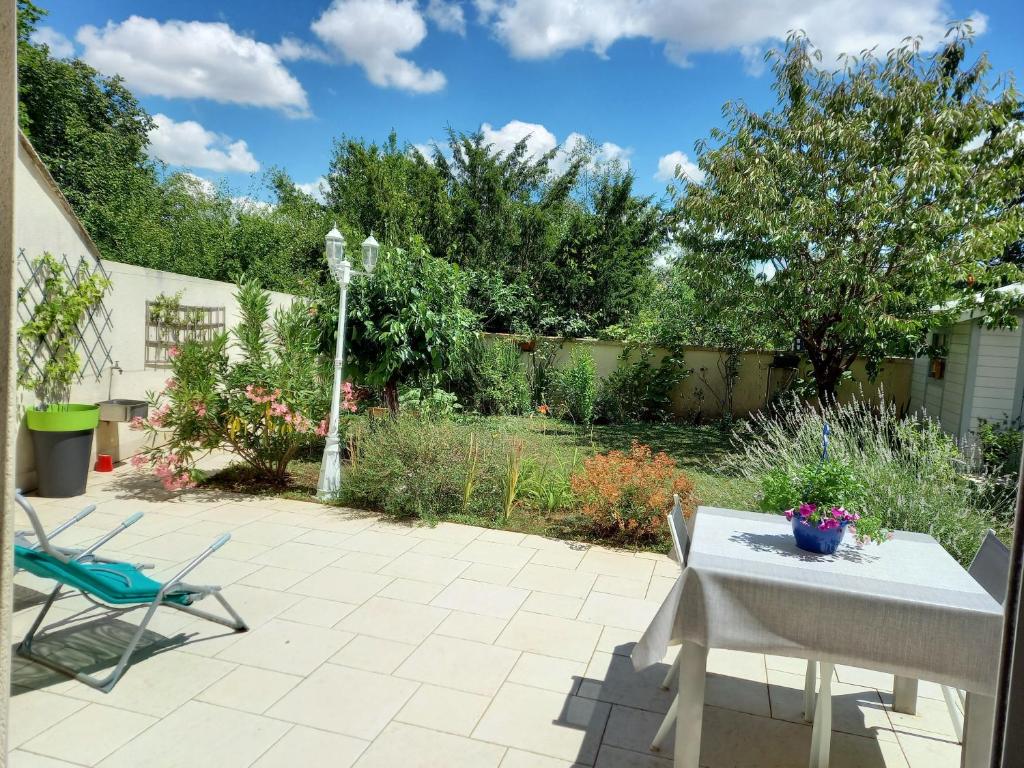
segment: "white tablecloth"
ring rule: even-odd
[[[702,507],[698,511],[687,566],[633,652],[633,664],[638,670],[662,660],[669,646],[687,640],[709,648],[720,648],[826,660],[942,683],[991,697],[995,692],[1003,610],[931,536],[903,532],[884,544],[856,545],[849,534],[834,556],[820,556],[796,549],[790,523],[781,516]]]

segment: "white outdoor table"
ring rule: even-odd
[[[896,674],[902,706],[912,707],[917,678],[968,690],[968,718],[965,730],[962,764],[971,768],[988,765],[1003,612],[1001,606],[929,535],[899,532],[885,544],[856,546],[849,534],[834,556],[815,555],[796,549],[790,523],[782,516],[703,507],[698,510],[686,567],[633,652],[633,664],[638,670],[661,661],[669,645],[681,644],[675,756],[675,768],[698,768],[707,653],[710,647],[820,660],[822,664],[822,697],[829,695],[829,677],[834,664],[845,664]],[[823,722],[812,748],[812,765],[827,765],[831,724]]]

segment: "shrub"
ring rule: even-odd
[[[629,453],[615,450],[584,459],[582,471],[572,476],[572,488],[582,502],[582,512],[590,520],[594,534],[626,543],[639,544],[656,541],[663,535],[665,519],[672,506],[672,493],[679,493],[685,516],[692,515],[697,503],[691,481],[665,452],[653,454],[650,448],[634,441]]]
[[[531,396],[530,387],[520,360],[520,348],[515,342],[508,340],[496,340],[492,343],[484,344],[478,369],[479,389],[477,396],[477,407],[482,413],[501,415],[519,415],[531,410]]]
[[[578,424],[589,424],[593,422],[597,392],[596,366],[593,355],[588,348],[580,346],[572,350],[568,366],[551,372],[552,394],[553,405],[557,414],[561,416],[567,416]]]
[[[270,296],[251,281],[241,282],[236,295],[243,319],[232,332],[238,356],[228,357],[229,337],[223,333],[206,346],[193,341],[171,350],[172,374],[162,392],[150,394],[151,410],[148,419],[137,419],[132,426],[147,431],[150,445],[131,460],[136,467],[150,465],[169,491],[191,486],[199,479],[195,462],[215,450],[225,450],[243,459],[263,481],[284,483],[289,463],[299,452],[327,433],[329,380],[317,354],[318,332],[305,304],[297,301],[287,310],[278,310],[269,324]],[[346,384],[344,409],[356,410],[350,386]]]
[[[827,422],[831,430],[829,456],[849,466],[861,484],[863,512],[879,519],[879,526],[893,530],[907,530],[930,534],[963,564],[969,563],[989,526],[1005,532],[1004,521],[1013,506],[1006,496],[980,493],[978,483],[966,477],[967,463],[954,442],[934,421],[898,416],[892,403],[877,410],[869,403],[857,401],[821,412],[810,406],[799,406],[770,415],[756,415],[734,435],[737,452],[725,461],[723,468],[763,486],[765,478],[781,470],[794,477],[802,468],[820,462],[823,425]]]
[[[982,459],[986,468],[997,475],[1016,477],[1021,462],[1022,440],[1024,436],[1019,425],[1007,424],[999,425],[982,420],[979,425],[978,432],[978,438],[982,454]]]
[[[601,384],[596,409],[597,417],[615,424],[630,421],[663,421],[671,417],[672,411],[671,391],[689,372],[685,369],[681,357],[666,356],[656,366],[651,364],[652,353],[648,350],[637,360],[629,363],[625,358],[629,352],[624,352],[620,364]]]
[[[343,472],[342,498],[345,502],[370,507],[398,517],[416,517],[430,520],[463,515],[498,516],[504,506],[507,442],[445,420],[426,420],[403,415],[393,419],[372,419],[355,426],[349,435],[350,463]]]
[[[401,409],[408,409],[416,412],[422,416],[430,418],[444,418],[452,416],[462,407],[457,400],[457,395],[436,387],[426,388],[415,387],[406,389],[399,394],[399,404]]]

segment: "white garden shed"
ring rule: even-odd
[[[981,420],[1007,425],[1021,426],[1024,401],[1024,336],[1020,322],[1014,329],[990,329],[983,326],[978,313],[967,310],[953,325],[933,330],[934,340],[945,347],[947,356],[939,358],[922,357],[915,360],[912,378],[910,406],[912,412],[923,412],[939,421],[946,431],[967,443],[971,442]],[[999,290],[1024,295],[1024,284],[1016,283]],[[1024,320],[1023,312],[1018,314],[1018,321]]]

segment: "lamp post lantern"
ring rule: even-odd
[[[332,499],[338,495],[341,485],[341,473],[339,425],[344,356],[347,303],[347,291],[353,275],[370,275],[375,268],[380,246],[371,234],[362,244],[362,251],[364,271],[355,270],[345,256],[343,238],[335,225],[325,237],[326,256],[330,270],[339,287],[339,307],[329,428],[319,475],[317,495],[322,500]]]

